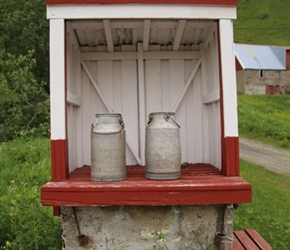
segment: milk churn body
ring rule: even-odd
[[[162,180],[171,179],[176,179],[180,177],[181,161],[180,129],[179,125],[173,120],[173,113],[157,112],[159,113],[149,113],[149,119],[148,124],[146,130],[146,143],[145,150],[146,172],[146,177],[150,179],[158,179]]]
[[[96,114],[97,121],[96,125],[92,127],[91,136],[91,180],[96,181],[113,181],[122,180],[127,178],[126,167],[125,142],[125,134],[124,125],[120,114],[112,113],[114,114]]]

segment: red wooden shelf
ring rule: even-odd
[[[41,202],[43,205],[56,206],[95,206],[118,205],[141,205],[148,206],[171,205],[219,204],[246,203],[251,202],[251,185],[247,182],[238,176],[230,177],[222,175],[220,171],[214,167],[207,164],[189,164],[181,170],[181,178],[177,180],[149,180],[145,178],[145,168],[138,166],[127,166],[128,177],[126,180],[115,182],[95,182],[90,180],[90,166],[85,166],[74,170],[66,181],[52,181],[45,184],[41,187]]]

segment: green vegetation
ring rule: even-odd
[[[49,140],[40,138],[48,133],[49,123],[48,52],[48,24],[44,0],[29,0],[20,2],[16,0],[0,0],[0,136],[0,250],[13,249],[17,250],[48,249],[61,249],[61,243],[60,222],[58,217],[53,217],[51,207],[43,207],[40,203],[40,186],[50,179],[50,163]],[[290,184],[289,177],[278,175],[249,163],[241,161],[242,176],[253,184],[253,203],[241,206],[235,213],[235,229],[253,228],[257,229],[275,249],[284,250],[290,249],[290,219],[289,215],[290,199]],[[238,13],[238,19],[234,22],[235,34],[235,42],[246,43],[290,46],[290,0],[239,0]],[[277,145],[285,148],[290,149],[290,96],[251,96],[239,95],[239,130],[241,135]]]
[[[272,144],[283,148],[290,149],[290,95],[269,96],[259,95],[260,96],[244,95],[240,94],[238,97],[239,130],[240,135],[249,138]]]
[[[38,250],[47,249],[52,250],[61,249],[61,238],[59,217],[53,217],[51,207],[43,207],[40,203],[40,186],[50,179],[50,165],[49,140],[40,138],[31,139],[27,139],[23,136],[21,139],[17,139],[9,142],[0,144],[0,219],[0,249],[27,250],[33,249]]]
[[[253,196],[251,204],[243,204],[235,213],[234,220],[236,229],[254,228],[270,243],[273,249],[286,250],[290,249],[290,214],[289,210],[290,204],[290,178],[270,171],[245,161],[241,160],[241,174],[243,178],[251,183],[253,188]],[[239,128],[240,135],[288,149],[290,149],[290,96],[262,96],[244,95],[240,94],[238,98]]]
[[[253,191],[252,204],[243,204],[235,211],[234,218],[235,230],[238,229],[242,230],[246,228],[253,228],[259,232],[266,240],[271,245],[273,249],[286,250],[290,250],[290,213],[289,209],[290,205],[290,179],[289,177],[274,173],[261,167],[256,166],[245,161],[241,161],[241,176],[252,184]]]
[[[48,83],[48,22],[45,15],[46,9],[44,0],[32,0],[20,2],[16,0],[0,0],[0,94],[0,142],[7,141],[19,136],[24,131],[32,131],[41,126],[46,134],[49,126],[49,106]]]
[[[290,0],[278,0],[280,1],[272,0],[239,0],[238,3],[237,19],[234,23],[235,41],[237,43],[245,43],[267,45],[271,45],[290,46]]]

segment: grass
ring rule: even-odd
[[[61,244],[60,221],[58,217],[53,217],[51,207],[43,207],[40,203],[40,186],[50,179],[50,165],[49,140],[41,138],[27,139],[21,138],[6,143],[0,144],[0,216],[0,250],[8,249],[23,250],[37,249],[41,250],[46,249],[52,250],[61,249]]]
[[[274,173],[261,167],[255,165],[242,160],[241,161],[241,174],[243,178],[251,183],[253,188],[252,199],[252,204],[243,204],[235,211],[234,220],[234,225],[235,229],[255,228],[266,240],[270,244],[274,250],[290,250],[290,179],[289,177]]]
[[[257,95],[258,96],[238,94],[238,99],[239,130],[240,135],[248,138],[253,139],[287,149],[290,149],[290,95],[277,95],[273,96]]]
[[[290,0],[262,0],[239,0],[238,3],[237,18],[234,22],[235,42],[240,43],[260,44],[271,45],[290,46],[290,17],[289,13],[290,9]]]
[[[235,212],[234,221],[235,229],[254,228],[270,243],[273,249],[286,250],[290,249],[290,178],[270,171],[245,161],[241,160],[241,173],[242,177],[251,183],[253,188],[253,198],[251,204],[244,204]],[[290,149],[290,96],[285,95],[273,96],[265,96],[261,95],[257,96],[238,94],[238,101],[239,127],[239,135],[287,149]]]

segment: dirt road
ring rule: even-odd
[[[290,150],[285,150],[271,146],[266,144],[239,137],[240,154],[240,158],[264,167],[275,172],[283,174],[290,176]]]

